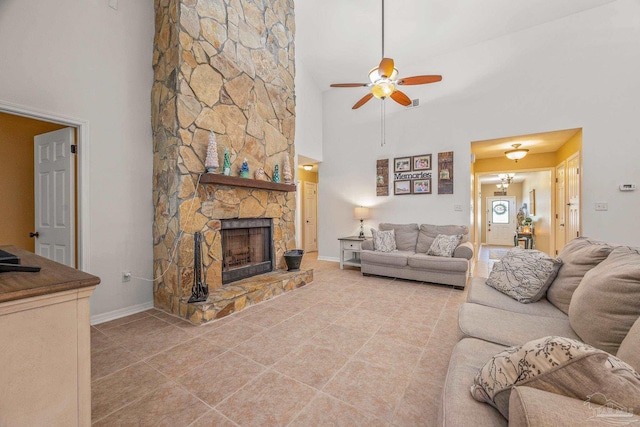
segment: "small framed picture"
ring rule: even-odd
[[[394,172],[400,172],[411,171],[411,157],[405,157],[401,158],[394,158]]]
[[[432,168],[431,162],[432,156],[431,154],[427,154],[425,155],[413,156],[412,159],[413,169],[414,171],[425,170],[431,170]]]
[[[404,181],[395,181],[394,184],[394,194],[397,195],[411,194],[411,181],[407,180],[402,180]]]
[[[432,193],[431,186],[431,179],[423,179],[421,180],[414,180],[412,181],[413,185],[413,194],[430,194]]]

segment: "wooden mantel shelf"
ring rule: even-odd
[[[277,183],[246,178],[209,173],[204,173],[200,179],[200,183],[209,184],[214,184],[261,189],[286,192],[296,192],[296,186],[292,184]]]

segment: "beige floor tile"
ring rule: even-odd
[[[422,349],[418,347],[401,342],[383,335],[376,334],[354,355],[354,359],[358,359],[377,366],[385,368],[407,378],[415,369],[422,353]]]
[[[234,321],[213,329],[202,336],[204,338],[221,347],[229,349],[233,348],[239,344],[251,338],[255,335],[265,330],[265,328],[259,325],[246,321],[243,319],[239,319]]]
[[[325,348],[320,347],[308,344],[304,344],[286,356],[274,365],[273,369],[312,387],[321,389],[347,361],[348,357]]]
[[[216,409],[235,422],[243,426],[266,426],[287,425],[307,404],[318,393],[314,389],[284,376],[276,372],[267,371],[216,407]]]
[[[440,404],[440,398],[442,391],[442,386],[437,386],[432,384],[424,385],[412,382],[407,388],[396,413],[393,419],[394,426],[410,426],[423,425],[427,426],[436,425],[438,412]]]
[[[200,337],[196,337],[174,347],[168,349],[146,360],[147,363],[169,377],[174,378],[182,375],[225,352],[225,349],[210,342]]]
[[[234,427],[238,425],[233,422],[216,410],[212,408],[212,410],[203,415],[194,422],[188,426],[190,427]]]
[[[150,426],[186,426],[196,419],[210,408],[185,390],[174,384],[164,384],[140,399],[94,424],[98,427],[123,426],[137,426],[141,427]]]
[[[120,339],[120,343],[130,351],[139,356],[145,358],[150,357],[170,348],[180,344],[193,338],[192,335],[173,325],[168,326],[149,333],[138,335],[129,335],[125,338]]]
[[[117,372],[92,382],[92,419],[98,420],[142,397],[164,384],[169,380],[160,373],[143,362],[140,362]]]
[[[179,323],[183,321],[183,319],[177,316],[168,313],[158,309],[152,309],[145,312],[168,323],[175,324]]]
[[[103,331],[110,329],[130,323],[134,321],[142,319],[151,316],[146,312],[138,313],[120,318],[110,321],[101,323],[93,326],[97,329]]]
[[[268,302],[264,303],[265,307],[264,309],[249,315],[243,317],[242,319],[247,322],[266,328],[268,328],[282,322],[283,321],[292,316],[292,313],[286,311],[274,309],[269,307]]]
[[[255,336],[250,340],[246,341],[234,348],[235,351],[265,366],[271,366],[294,349],[301,344],[299,338],[289,335],[286,330],[268,330]]]
[[[154,333],[164,328],[168,328],[172,325],[164,321],[153,316],[144,313],[144,317],[127,323],[104,329],[98,329],[113,340],[138,339],[143,336]],[[101,325],[96,325],[97,327]]]
[[[407,385],[407,377],[403,375],[398,375],[382,367],[370,364],[360,360],[350,360],[324,388],[323,391],[365,412],[370,413],[385,421],[390,421]]]
[[[372,336],[374,332],[370,332],[333,324],[319,332],[310,339],[308,343],[349,357],[356,353]]]
[[[289,426],[290,427],[326,426],[341,427],[368,427],[387,426],[388,424],[376,418],[372,415],[358,410],[354,407],[321,392],[311,401]]]
[[[116,343],[104,334],[94,327],[91,327],[91,352],[99,352],[109,347],[111,347]]]
[[[214,406],[249,382],[266,369],[264,367],[236,353],[229,351],[182,376],[176,379],[183,387],[211,406]]]
[[[344,305],[340,305],[329,302],[322,302],[312,306],[305,310],[302,314],[306,316],[314,316],[332,322],[336,319],[346,314],[349,310]]]
[[[376,334],[376,336],[384,336],[413,346],[422,347],[426,346],[432,333],[434,328],[431,326],[426,326],[418,322],[407,322],[399,321],[392,317],[383,324]]]
[[[138,362],[142,359],[140,356],[135,355],[126,349],[118,345],[113,345],[103,349],[102,351],[92,351],[91,358],[91,375],[92,381],[103,377],[134,364]]]
[[[329,320],[313,316],[306,316],[303,312],[288,319],[272,328],[273,333],[281,332],[290,337],[296,342],[301,342],[310,338],[320,331],[331,325]]]
[[[358,329],[369,332],[376,332],[387,319],[387,317],[379,314],[373,313],[364,309],[357,307],[335,321],[335,324],[351,328]]]

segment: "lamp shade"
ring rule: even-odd
[[[370,211],[368,207],[364,207],[360,206],[361,207],[355,207],[354,210],[354,219],[368,219],[370,214]]]

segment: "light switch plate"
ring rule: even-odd
[[[598,211],[608,211],[608,203],[606,202],[598,202],[596,203],[595,204],[595,210]]]

